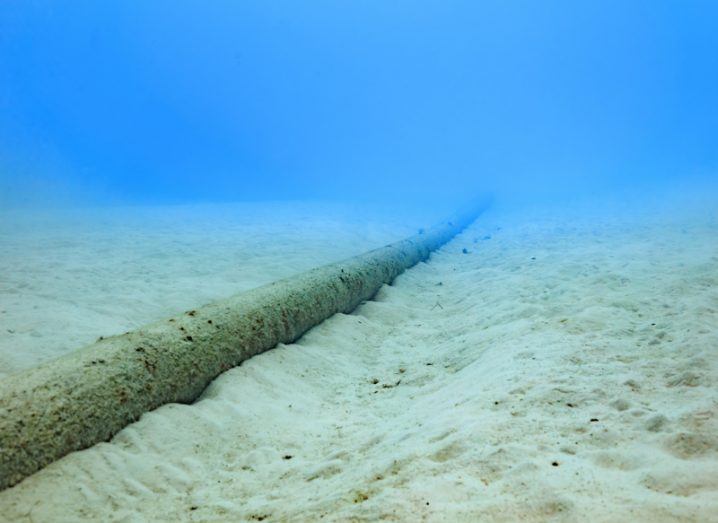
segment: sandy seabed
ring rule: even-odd
[[[0,520],[15,521],[423,521],[718,521],[718,219],[713,207],[686,214],[584,212],[494,209],[425,262],[408,271],[351,315],[337,314],[294,343],[269,351],[218,377],[194,405],[169,404],[145,415],[109,442],[67,456],[0,495]],[[326,221],[305,213],[305,221],[265,221],[230,259],[225,228],[213,225],[187,240],[157,231],[157,253],[137,255],[129,243],[114,252],[110,242],[66,246],[67,259],[46,256],[2,276],[3,331],[0,346],[3,367],[18,370],[95,338],[97,328],[117,332],[227,294],[397,239],[411,232],[406,222]],[[73,272],[105,282],[106,289],[80,287],[64,296],[39,290]],[[68,315],[30,327],[33,304]],[[256,228],[251,219],[238,239]],[[311,221],[302,234],[291,228]]]

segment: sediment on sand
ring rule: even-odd
[[[170,402],[192,403],[215,377],[256,354],[295,340],[312,327],[338,312],[349,312],[362,302],[371,298],[383,284],[389,283],[404,270],[425,259],[475,219],[486,206],[482,203],[448,221],[409,238],[346,260],[315,269],[187,312],[181,316],[154,323],[123,335],[110,337],[60,358],[0,380],[0,489],[9,487],[64,455],[108,439],[146,412]]]

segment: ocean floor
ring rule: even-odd
[[[0,520],[15,521],[394,521],[718,521],[718,217],[712,207],[683,215],[603,209],[598,213],[529,209],[520,212],[495,208],[429,259],[410,270],[353,313],[336,315],[293,343],[259,355],[217,378],[194,405],[167,405],[145,415],[109,442],[69,455],[0,495]],[[406,224],[354,229],[340,221],[331,235],[318,225],[314,242],[297,248],[295,260],[279,268],[275,257],[290,253],[291,226],[276,233],[269,226],[234,248],[236,254],[255,240],[257,251],[244,256],[267,261],[249,273],[235,272],[237,262],[196,251],[203,233],[197,228],[187,240],[158,234],[155,255],[166,265],[193,266],[192,280],[154,282],[160,271],[112,244],[84,245],[82,259],[112,258],[93,278],[112,280],[102,297],[92,295],[92,303],[66,302],[41,291],[54,277],[69,278],[63,257],[30,284],[36,294],[15,297],[27,310],[36,300],[44,312],[68,304],[67,319],[92,311],[74,330],[62,328],[63,317],[26,326],[52,347],[42,358],[109,330],[117,332],[224,294],[351,254],[411,232]],[[150,288],[142,298],[115,300],[112,295],[120,285]],[[16,270],[36,271],[54,259],[37,259]],[[31,358],[12,360],[4,349],[2,365],[27,366]],[[23,330],[23,343],[29,348],[34,338]]]

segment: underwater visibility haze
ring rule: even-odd
[[[0,523],[22,521],[715,521],[718,506],[718,3],[709,1],[254,1],[1,1],[0,6]]]
[[[293,199],[458,200],[470,193],[525,194],[530,200],[598,191],[609,193],[671,181],[715,178],[718,110],[718,6],[708,1],[666,2],[472,2],[464,1],[270,2],[12,2],[0,5],[0,201],[4,205],[225,201]]]

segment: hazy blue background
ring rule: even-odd
[[[718,163],[718,1],[697,1],[387,1],[55,1],[3,0],[0,4],[0,205],[41,202],[160,202],[300,198],[461,198],[481,190],[545,197],[591,191],[619,191],[656,183],[713,177]]]

